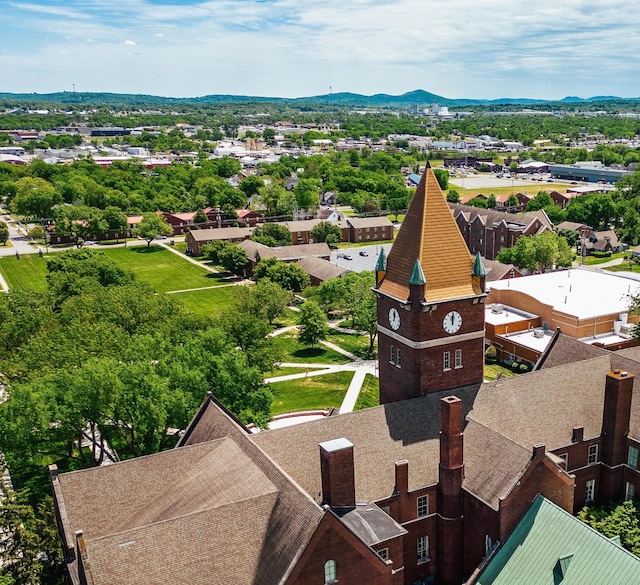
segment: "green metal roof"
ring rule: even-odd
[[[486,277],[486,270],[482,261],[480,253],[478,252],[475,257],[473,266],[473,270],[472,275],[476,277]]]
[[[475,582],[479,585],[587,585],[592,584],[625,585],[640,583],[640,559],[624,549],[612,540],[594,530],[548,500],[538,495],[529,509],[505,543]]]
[[[379,272],[381,271],[385,271],[386,269],[386,257],[385,253],[384,248],[381,248],[377,261],[375,268],[375,270]]]
[[[416,259],[410,279],[409,284],[414,285],[422,285],[426,284],[426,279],[419,259]]]

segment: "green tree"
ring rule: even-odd
[[[44,240],[46,233],[46,231],[44,227],[40,225],[36,225],[29,229],[27,236],[31,239],[35,241],[40,240]],[[2,241],[2,228],[0,225],[0,241]]]
[[[468,201],[467,201],[466,205],[481,208],[487,208],[488,201],[481,197],[478,196],[473,198]]]
[[[6,245],[6,243],[9,238],[9,230],[8,225],[4,222],[0,221],[0,241],[2,245]]]
[[[496,194],[491,193],[488,198],[487,201],[487,208],[490,209],[495,209],[497,206],[497,199],[495,195]]]
[[[262,236],[272,238],[275,246],[286,246],[291,245],[292,239],[291,233],[287,227],[283,224],[266,222],[261,227],[254,229],[254,236]]]
[[[326,339],[328,331],[327,320],[325,314],[317,303],[311,300],[306,300],[300,308],[299,319],[299,330],[298,337],[301,342],[312,347],[321,340]]]
[[[339,226],[327,221],[321,221],[310,231],[315,241],[320,242],[325,242],[330,245],[334,245],[340,242],[342,238],[342,234]]]
[[[246,197],[251,197],[257,193],[264,185],[264,181],[259,176],[251,175],[242,180],[239,186],[240,190],[245,193]]]
[[[247,252],[235,244],[226,242],[227,245],[221,248],[218,252],[218,262],[222,267],[231,272],[239,274],[245,267],[248,261]]]
[[[460,203],[460,197],[459,192],[455,189],[450,189],[447,193],[446,199],[448,202],[457,204]]]
[[[585,507],[578,513],[577,518],[609,538],[619,536],[623,547],[636,555],[640,555],[640,523],[639,514],[633,501],[629,500],[617,505],[611,504],[604,506]]]
[[[441,190],[445,191],[448,189],[449,179],[450,174],[448,170],[442,169],[433,169],[434,174],[440,186]]]
[[[133,230],[133,235],[141,238],[147,241],[147,247],[149,247],[152,241],[159,236],[163,235],[167,236],[173,233],[172,227],[168,225],[164,218],[154,213],[145,213],[142,219]]]
[[[311,209],[316,209],[319,205],[319,198],[318,185],[314,179],[301,178],[297,183],[293,190],[298,208],[306,210]]]
[[[12,200],[10,206],[14,212],[24,216],[40,218],[48,218],[52,217],[52,210],[55,205],[62,202],[62,198],[48,181],[38,177],[23,177],[16,182],[16,194]]]
[[[2,583],[13,585],[62,584],[66,582],[65,566],[57,532],[52,500],[50,496],[35,509],[28,503],[25,492],[15,492],[6,488],[3,483],[0,487],[2,502],[0,509],[0,529],[3,535],[3,544],[0,550],[0,558],[2,566]]]
[[[300,292],[309,285],[310,279],[306,272],[299,266],[295,264],[283,262],[274,258],[267,258],[257,263],[253,273],[253,278],[258,282],[265,278],[267,278],[276,283],[285,289],[294,292]]]

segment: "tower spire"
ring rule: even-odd
[[[473,261],[434,173],[430,166],[427,166],[388,257],[385,275],[378,287],[378,291],[400,300],[406,300],[409,295],[409,284],[413,273],[415,260],[418,259],[428,286],[426,293],[426,302],[437,302],[455,298],[468,297],[478,294],[474,289],[471,278]]]

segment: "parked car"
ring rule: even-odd
[[[351,255],[345,254],[344,253],[343,258],[346,260],[351,260],[353,259]]]
[[[88,241],[84,241],[83,244],[85,246],[95,245],[95,242],[90,240],[86,240]]]
[[[366,257],[368,256],[368,252],[364,251],[360,251],[359,254],[361,256]]]

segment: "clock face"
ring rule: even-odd
[[[443,323],[443,327],[446,332],[451,334],[457,332],[460,328],[462,324],[462,316],[456,311],[449,311],[444,318]]]
[[[391,308],[389,311],[389,323],[391,327],[393,330],[397,330],[400,326],[400,317],[399,313],[396,308]]]

